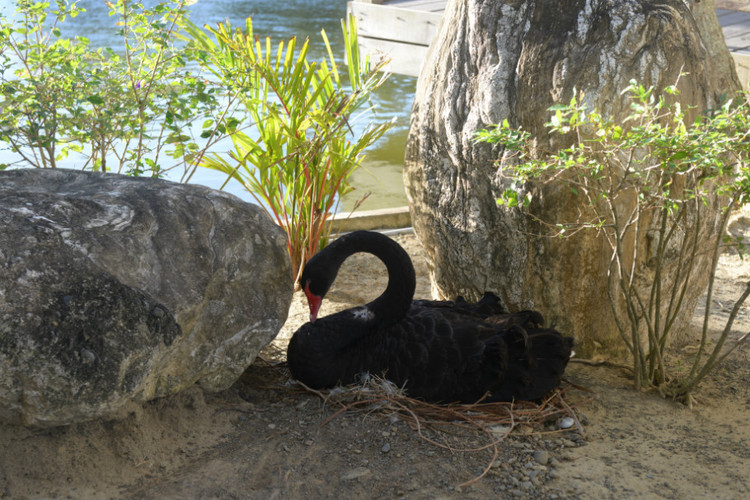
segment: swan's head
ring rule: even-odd
[[[317,295],[311,291],[310,286],[311,282],[309,280],[303,284],[303,290],[307,298],[308,304],[310,311],[310,321],[311,323],[315,322],[319,310],[322,303],[323,297],[322,295]]]
[[[306,296],[310,311],[310,323],[316,320],[322,301],[332,284],[335,277],[336,272],[328,267],[323,259],[317,257],[321,254],[317,254],[306,265],[300,278],[299,283]]]

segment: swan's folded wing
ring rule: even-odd
[[[484,339],[493,336],[494,328],[476,319],[445,308],[434,308],[429,306],[424,308],[414,307],[406,318],[383,333],[383,340],[377,344],[383,347],[376,349],[376,357],[382,358],[378,364],[387,365],[387,378],[397,384],[405,386],[409,396],[435,402],[472,402],[482,397],[491,385],[497,384],[502,376],[506,354],[502,339],[489,343]]]

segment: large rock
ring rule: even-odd
[[[0,420],[40,426],[58,425],[111,414],[129,400],[142,401],[171,394],[197,383],[210,392],[228,388],[277,333],[288,315],[293,286],[285,234],[260,208],[223,193],[199,186],[182,185],[160,180],[65,170],[33,170],[0,171],[0,408]]]
[[[562,240],[540,235],[541,229],[519,210],[498,207],[495,201],[506,187],[495,163],[501,155],[499,148],[473,142],[475,131],[508,118],[511,124],[532,133],[541,151],[564,145],[548,134],[549,106],[569,102],[575,91],[585,91],[585,104],[610,116],[625,117],[631,104],[620,93],[633,80],[660,89],[679,81],[680,98],[700,111],[716,105],[723,93],[740,89],[733,63],[721,36],[712,1],[689,4],[680,0],[647,1],[581,0],[562,2],[547,0],[518,0],[504,1],[458,0],[449,2],[443,22],[419,77],[405,159],[405,182],[415,229],[426,248],[436,297],[451,297],[459,294],[476,298],[487,289],[500,295],[509,309],[532,308],[542,311],[553,326],[576,337],[579,352],[590,355],[600,346],[609,351],[622,346],[607,298],[606,281],[609,247],[590,231]],[[537,186],[531,215],[546,222],[570,222],[580,214],[580,201],[559,185]],[[706,253],[698,255],[696,275],[686,295],[683,319],[688,317],[705,284]],[[710,243],[714,227],[711,217],[706,217],[704,244]],[[641,286],[650,286],[648,277]]]

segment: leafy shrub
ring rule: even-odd
[[[392,123],[369,124],[358,136],[352,132],[352,122],[367,106],[369,96],[388,78],[367,60],[360,60],[355,28],[344,28],[348,82],[339,73],[328,39],[323,34],[329,57],[318,62],[308,61],[308,40],[298,49],[295,37],[273,49],[271,41],[255,38],[249,17],[243,30],[235,30],[227,23],[203,30],[189,21],[186,8],[193,0],[177,0],[148,7],[134,0],[107,2],[122,39],[122,47],[92,49],[84,37],[63,38],[59,27],[66,19],[82,14],[85,10],[64,0],[54,0],[54,4],[32,0],[15,0],[17,8],[15,19],[0,19],[0,140],[22,159],[18,164],[53,169],[72,152],[82,156],[82,169],[159,176],[169,169],[182,168],[182,181],[190,181],[198,166],[219,170],[242,184],[287,232],[295,274],[330,237],[327,221],[337,209],[342,196],[351,190],[347,178],[363,159],[365,149],[384,135]],[[228,154],[216,152],[216,144],[230,136],[233,148]]]
[[[690,394],[713,368],[749,337],[743,335],[725,349],[735,317],[750,292],[750,282],[736,302],[724,328],[713,348],[709,348],[708,327],[716,268],[721,251],[731,244],[742,250],[742,242],[725,237],[728,218],[732,210],[750,201],[750,175],[747,170],[750,151],[750,109],[744,94],[738,102],[729,102],[689,123],[677,99],[677,87],[668,87],[659,95],[633,81],[625,91],[632,100],[630,115],[620,123],[588,109],[575,97],[567,104],[550,107],[552,118],[547,125],[552,133],[572,138],[572,146],[541,156],[531,148],[530,133],[510,127],[507,121],[489,130],[480,131],[476,140],[503,143],[507,162],[503,174],[511,177],[511,184],[497,202],[525,210],[530,200],[529,182],[556,182],[564,184],[585,200],[587,208],[575,222],[563,224],[556,223],[557,234],[561,236],[582,229],[594,230],[607,241],[611,250],[607,279],[609,299],[621,337],[632,355],[635,384],[638,388],[655,387],[664,394],[690,401]],[[666,358],[666,349],[676,320],[683,313],[684,295],[696,269],[696,259],[703,227],[717,211],[715,203],[719,203],[720,227],[713,243],[705,314],[699,348],[692,360],[678,363],[684,368],[678,373],[670,373]],[[636,263],[643,248],[628,242],[639,241],[646,233],[656,245],[650,260],[655,278],[645,294],[638,285],[641,275]],[[625,300],[627,315],[620,315],[614,306],[617,300]],[[666,272],[674,272],[673,286],[667,287]],[[676,269],[668,271],[667,263],[677,261]],[[645,329],[645,342],[640,336]]]
[[[17,10],[14,19],[0,18],[0,93],[4,102],[0,108],[0,140],[7,143],[13,152],[20,156],[22,165],[53,169],[73,151],[82,157],[82,169],[127,173],[160,175],[167,168],[183,167],[187,172],[193,171],[203,152],[220,139],[220,134],[213,134],[199,146],[192,134],[193,122],[222,110],[215,91],[189,69],[181,48],[175,45],[175,37],[187,16],[185,0],[158,4],[150,8],[137,1],[123,0],[107,4],[118,27],[123,45],[115,48],[91,48],[85,37],[64,38],[60,28],[66,19],[83,14],[85,10],[64,0],[55,0],[53,4],[28,0],[15,0]]]
[[[354,135],[351,125],[352,120],[368,103],[369,96],[386,81],[387,75],[378,72],[383,64],[372,67],[368,59],[360,60],[354,18],[350,29],[342,22],[346,47],[348,82],[340,75],[326,35],[322,32],[329,56],[318,63],[307,60],[309,44],[306,40],[297,51],[296,38],[279,43],[274,52],[270,39],[261,40],[255,37],[250,18],[243,29],[234,29],[227,23],[203,30],[189,23],[186,29],[194,59],[219,79],[230,94],[240,99],[252,121],[252,134],[233,129],[231,136],[234,148],[228,156],[209,154],[200,165],[223,172],[241,183],[286,231],[295,277],[318,249],[326,244],[330,230],[327,221],[335,211],[342,196],[351,190],[348,177],[363,159],[365,149],[379,139],[390,127],[392,123],[369,124],[360,135]]]

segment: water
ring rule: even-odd
[[[319,31],[325,29],[335,50],[342,47],[340,21],[346,14],[346,0],[200,0],[191,7],[191,20],[198,25],[212,25],[228,19],[233,26],[242,26],[247,16],[252,17],[255,34],[262,37],[270,36],[275,45],[279,41],[296,35],[300,39],[310,37],[312,60],[320,60],[326,52]],[[393,75],[374,97],[377,118],[387,120],[395,117],[396,123],[389,133],[370,149],[360,169],[353,174],[351,179],[355,190],[342,201],[343,210],[349,208],[367,192],[372,193],[359,209],[364,210],[407,205],[402,180],[403,157],[410,112],[416,82],[416,78],[399,75]],[[79,34],[88,37],[92,46],[120,46],[114,23],[104,0],[82,0],[77,3],[88,11],[76,18],[67,20],[63,26],[64,33]],[[191,181],[218,189],[227,179],[222,173],[199,168]],[[237,182],[231,181],[224,189],[248,201],[253,200]],[[14,8],[11,0],[0,0],[0,12],[10,18]],[[0,149],[0,163],[13,161],[12,153]],[[64,167],[76,168],[76,160],[69,160]]]

